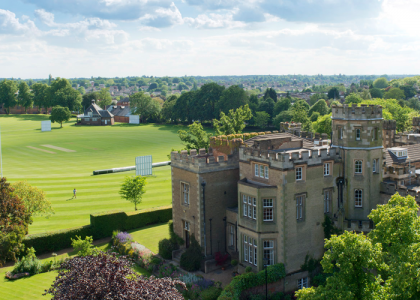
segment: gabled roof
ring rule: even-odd
[[[131,114],[131,110],[129,106],[117,106],[117,107],[112,109],[111,112],[114,116],[127,116]]]
[[[92,117],[113,117],[113,114],[106,110],[101,109],[96,103],[92,103],[85,111],[84,116],[88,116],[88,112],[92,112]]]

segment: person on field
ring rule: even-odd
[[[73,191],[73,195],[74,194],[73,198],[77,198],[76,195],[76,191],[77,193],[76,189],[76,187]]]

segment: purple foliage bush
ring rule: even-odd
[[[199,289],[204,290],[209,288],[214,285],[214,282],[212,280],[206,279],[203,278],[203,279],[195,283],[201,288]]]
[[[118,243],[125,244],[127,242],[132,240],[132,238],[130,234],[126,232],[120,232],[116,235],[116,239],[120,242]]]

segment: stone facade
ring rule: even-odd
[[[239,270],[249,266],[256,272],[264,268],[263,258],[268,258],[270,264],[284,263],[288,275],[282,283],[284,292],[296,289],[301,281],[309,282],[301,268],[307,254],[319,260],[324,254],[324,234],[322,224],[327,214],[340,229],[368,232],[373,225],[368,218],[369,213],[379,204],[386,203],[394,192],[413,195],[418,199],[417,191],[389,181],[397,168],[402,175],[409,172],[408,164],[414,169],[420,166],[420,155],[416,162],[400,160],[389,168],[390,160],[386,147],[394,147],[409,140],[413,149],[420,143],[420,136],[395,134],[395,121],[383,121],[381,106],[367,106],[353,107],[345,105],[332,107],[332,134],[330,142],[327,137],[304,132],[283,124],[283,133],[259,135],[245,141],[239,140],[212,142],[209,152],[191,150],[190,155],[186,151],[171,153],[174,232],[185,238],[187,233],[193,234],[204,248],[208,257],[219,251],[228,253],[234,258],[239,258]],[[184,203],[183,184],[188,184],[190,197],[188,206]],[[203,182],[207,183],[204,192],[206,209],[204,213]],[[212,234],[208,227],[212,218]],[[184,222],[191,224],[189,231]],[[418,185],[419,179],[412,180]]]

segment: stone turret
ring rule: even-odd
[[[396,121],[394,120],[384,120],[383,123],[383,128],[382,132],[383,140],[383,144],[384,148],[389,148],[394,147],[394,142],[396,131]]]

